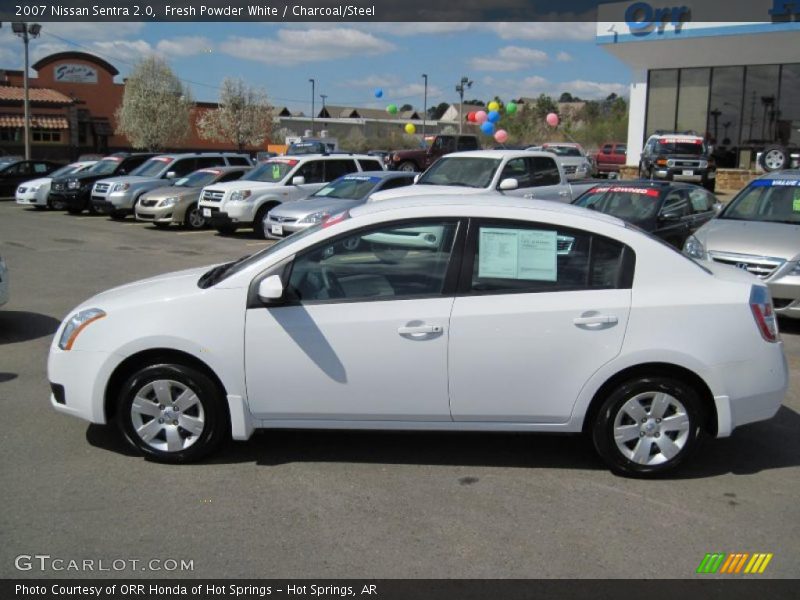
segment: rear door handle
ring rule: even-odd
[[[398,328],[398,333],[402,336],[415,336],[438,333],[442,333],[443,329],[441,325],[421,325],[419,326],[403,326]]]
[[[618,317],[613,315],[592,315],[594,316],[580,317],[573,319],[573,323],[578,326],[583,325],[593,325],[614,324],[618,323]]]

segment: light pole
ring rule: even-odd
[[[320,94],[320,96],[322,100],[322,109],[324,112],[325,108],[327,95],[325,94]]]
[[[463,133],[462,132],[463,122],[463,101],[465,89],[471,88],[473,81],[469,80],[467,76],[461,78],[460,82],[455,88],[460,96],[459,119],[459,134]]]
[[[311,94],[311,133],[312,137],[314,136],[315,102],[315,79],[310,77],[309,81],[311,84],[312,89]]]
[[[11,24],[13,33],[22,38],[24,45],[24,131],[25,159],[30,160],[30,131],[29,82],[28,78],[29,60],[29,39],[38,37],[41,31],[41,25],[35,23],[30,24],[23,22],[15,22]]]
[[[427,105],[427,98],[428,78],[428,74],[422,74],[424,81],[424,101],[423,118],[423,122],[422,135],[424,141],[426,132]]]

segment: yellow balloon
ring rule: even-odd
[[[498,111],[500,107],[499,103],[495,101],[491,101],[488,105],[488,109],[491,111]]]
[[[412,135],[416,132],[416,128],[414,124],[408,122],[405,126],[405,130],[407,134]]]

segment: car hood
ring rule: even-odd
[[[374,202],[403,197],[413,197],[425,195],[460,195],[485,194],[488,190],[485,188],[474,188],[462,186],[450,186],[419,184],[414,184],[402,188],[398,188],[394,190],[388,190],[374,193],[369,197],[368,202]]]
[[[227,191],[245,190],[264,189],[283,185],[283,182],[276,182],[278,183],[244,180],[238,180],[236,181],[226,182],[215,184],[210,184],[202,189],[211,190]]]
[[[45,177],[43,178],[33,179],[20,184],[18,187],[23,187],[28,188],[32,187],[51,183],[52,179],[53,178]]]
[[[203,273],[207,272],[212,266],[207,266],[180,271],[168,273],[122,285],[97,294],[82,304],[76,311],[85,308],[100,308],[108,312],[116,308],[123,308],[136,305],[144,305],[153,303],[155,298],[160,302],[168,302],[188,296],[204,292],[197,286],[197,282]]]
[[[160,200],[169,197],[198,197],[202,188],[179,187],[175,186],[162,186],[148,192],[143,196],[146,198]]]
[[[153,183],[163,181],[163,178],[151,177],[129,176],[121,176],[117,177],[107,178],[98,180],[98,183],[107,183],[111,184],[122,183],[130,183],[132,186],[141,183]]]
[[[800,225],[751,221],[743,221],[728,219],[712,219],[695,233],[695,237],[703,244],[707,251],[714,251],[782,258],[786,260],[794,260],[800,257]]]
[[[271,210],[271,214],[283,217],[292,217],[301,218],[312,213],[325,211],[331,214],[337,214],[364,203],[363,199],[354,200],[352,199],[333,199],[321,197],[315,197],[284,203]]]

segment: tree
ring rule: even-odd
[[[433,120],[439,120],[447,110],[450,106],[447,102],[442,102],[437,105],[429,107],[428,110],[428,119]]]
[[[203,139],[232,143],[241,152],[248,146],[259,146],[272,132],[274,117],[274,109],[268,102],[266,93],[262,90],[248,86],[242,79],[225,78],[222,83],[222,89],[220,94],[219,107],[204,113],[197,123],[198,132]]]
[[[470,100],[464,100],[464,104],[466,105],[470,105],[484,107],[486,106],[485,102],[479,99],[472,99]]]
[[[116,133],[126,136],[134,148],[155,151],[174,145],[187,137],[190,131],[190,111],[193,103],[189,90],[172,71],[166,62],[160,57],[149,57],[137,63],[126,83],[122,102],[114,114],[117,122]]]
[[[399,110],[401,112],[412,111],[414,110],[412,105],[407,103],[401,106]]]

